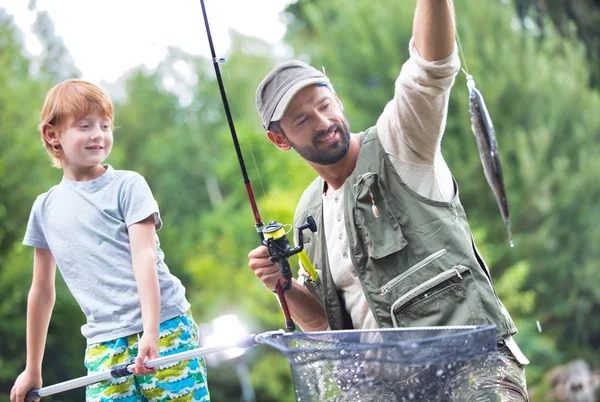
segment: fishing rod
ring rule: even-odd
[[[305,268],[314,281],[317,274],[305,253],[302,231],[309,228],[313,233],[317,230],[315,220],[309,216],[306,222],[298,227],[298,246],[292,248],[286,236],[285,226],[276,221],[271,221],[266,227],[262,222],[241,150],[223,82],[219,64],[226,62],[225,58],[216,56],[204,0],[200,0],[212,61],[231,135],[248,197],[254,217],[256,230],[259,236],[261,243],[267,247],[272,261],[279,264],[279,269],[284,279],[277,281],[275,292],[278,297],[285,319],[287,332],[295,331],[295,325],[291,317],[285,297],[285,292],[292,288],[292,273],[288,258],[298,253]]]

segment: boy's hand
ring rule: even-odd
[[[10,397],[10,402],[23,402],[28,391],[35,388],[40,388],[42,385],[42,378],[41,373],[35,373],[26,369],[17,378],[14,385],[11,390]]]
[[[134,375],[144,375],[155,374],[157,370],[156,368],[146,368],[143,364],[145,361],[159,357],[159,353],[158,342],[159,338],[158,334],[154,335],[147,332],[144,332],[138,343],[138,355],[135,361],[135,365],[132,370]]]

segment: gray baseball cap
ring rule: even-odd
[[[264,128],[267,130],[271,122],[280,120],[293,97],[302,89],[307,86],[313,84],[323,84],[331,87],[330,80],[322,72],[303,62],[296,60],[292,60],[283,63],[274,68],[263,80],[260,84],[256,92],[256,105],[262,120]]]

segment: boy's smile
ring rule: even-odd
[[[91,147],[86,147],[86,149],[94,151],[99,151],[104,149],[104,147],[102,146],[89,146]]]

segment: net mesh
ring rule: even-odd
[[[473,375],[487,365],[493,364],[497,346],[496,330],[494,326],[472,326],[468,327],[438,327],[316,332],[308,333],[265,334],[259,337],[258,341],[276,348],[287,358],[290,364],[298,401],[323,401],[328,402],[351,401],[373,402],[418,401],[450,401],[461,400],[467,394],[489,395],[484,400],[496,400],[497,389],[487,388],[484,393],[474,389],[478,384]]]

